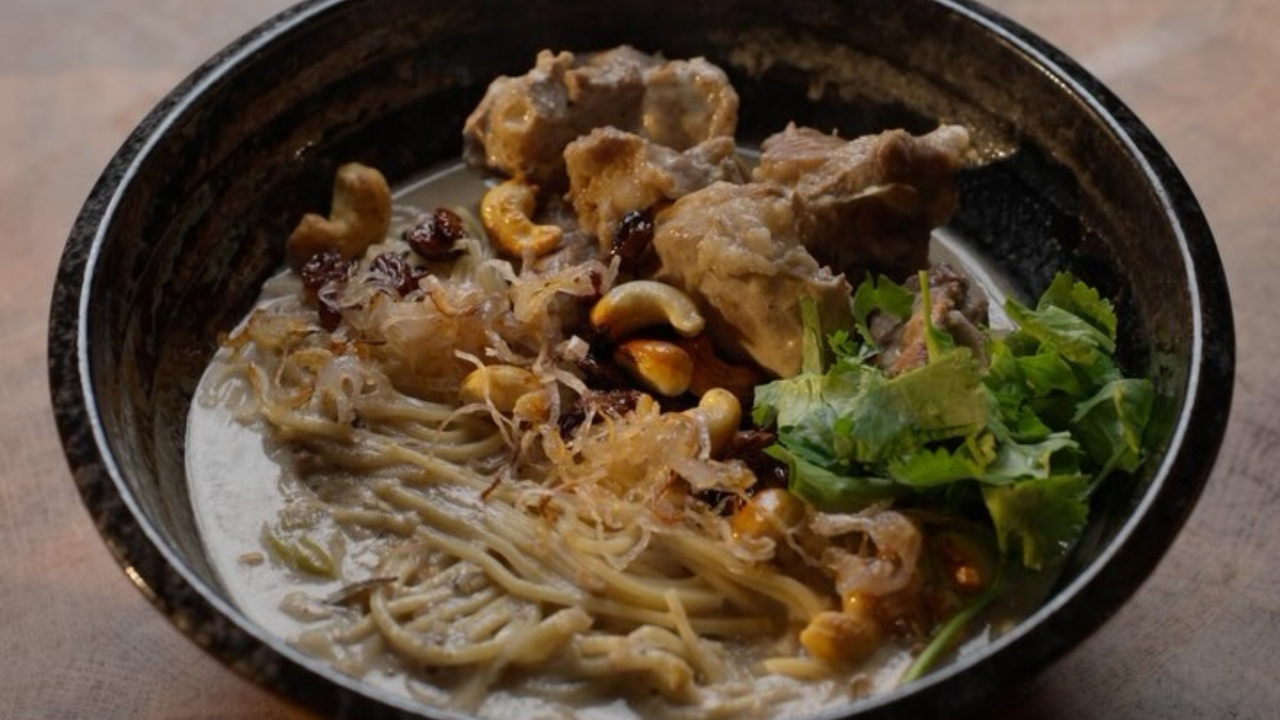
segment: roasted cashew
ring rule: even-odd
[[[540,388],[538,391],[528,392],[518,397],[513,406],[511,413],[515,419],[532,423],[545,422],[551,415],[551,403],[548,394]]]
[[[693,372],[693,361],[684,350],[670,342],[646,339],[634,339],[620,345],[614,355],[615,361],[635,379],[647,388],[664,396],[676,397],[687,391]]]
[[[804,502],[787,490],[780,488],[766,488],[755,493],[748,502],[735,512],[731,519],[731,528],[735,537],[755,539],[767,537],[777,541],[802,522],[805,516]]]
[[[296,267],[300,267],[316,254],[333,249],[348,258],[360,257],[370,245],[384,240],[390,226],[392,205],[390,189],[384,176],[376,169],[357,163],[350,163],[340,166],[335,175],[329,218],[309,213],[304,216],[289,237],[287,247],[290,261]]]
[[[560,244],[564,232],[557,225],[537,225],[530,220],[536,206],[537,188],[518,178],[512,178],[492,188],[483,196],[480,207],[482,223],[504,253],[516,257],[523,257],[527,254],[537,258],[552,251]]]
[[[594,305],[590,315],[590,323],[598,329],[606,331],[615,340],[625,338],[639,328],[661,324],[669,325],[680,335],[691,337],[701,333],[705,326],[705,321],[693,300],[686,294],[677,288],[653,280],[637,280],[616,285]]]
[[[707,427],[710,444],[710,453],[712,457],[720,457],[738,430],[742,419],[741,403],[733,393],[723,388],[713,388],[703,394],[697,407],[686,411],[687,414],[697,414],[702,418]]]
[[[488,365],[476,369],[465,377],[459,390],[459,399],[465,403],[489,403],[501,413],[510,414],[517,407],[517,403],[525,396],[542,390],[541,383],[533,372],[520,367],[509,365]]]
[[[812,656],[832,664],[856,665],[866,659],[880,646],[883,638],[883,631],[876,619],[868,614],[831,611],[824,611],[817,614],[800,634],[799,638],[802,645]]]

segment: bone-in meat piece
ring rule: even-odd
[[[731,358],[747,360],[786,378],[800,370],[802,335],[799,305],[801,296],[815,299],[823,327],[847,327],[850,322],[849,298],[850,288],[844,278],[820,266],[800,242],[796,232],[797,220],[791,192],[777,186],[757,183],[742,185],[719,182],[683,197],[657,216],[654,247],[662,265],[657,277],[687,291],[707,318],[707,330],[719,350]]]
[[[510,176],[521,176],[538,185],[562,188],[565,183],[563,151],[570,142],[596,128],[609,126],[638,134],[676,150],[685,150],[713,137],[731,137],[736,129],[738,98],[722,70],[700,58],[667,62],[625,46],[600,53],[580,55],[542,51],[533,69],[521,77],[500,77],[492,83],[464,126],[464,159],[473,166],[491,169]],[[666,112],[680,117],[668,119]]]
[[[658,204],[672,201],[719,180],[741,182],[746,174],[737,159],[733,140],[729,137],[713,137],[683,152],[646,140],[638,135],[610,127],[597,129],[569,144],[564,152],[569,180],[569,193],[581,227],[596,234],[603,251],[610,249],[619,220],[630,211],[646,211]]]
[[[732,138],[736,128],[739,103],[738,96],[721,69],[701,58],[675,60],[649,69],[645,74],[646,90],[643,106],[643,135],[654,142],[679,150],[690,148],[710,138],[723,137]]]
[[[914,136],[900,129],[849,140],[793,124],[763,142],[761,161],[753,176],[756,181],[774,183],[793,189],[796,195],[798,232],[808,250],[821,262],[857,281],[868,271],[882,272],[899,279],[928,265],[928,242],[931,229],[948,221],[959,205],[955,179],[969,143],[967,130],[958,126],[943,126],[924,136]]]

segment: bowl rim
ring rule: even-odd
[[[1233,319],[1225,273],[1207,222],[1183,175],[1149,130],[1119,98],[1062,51],[1000,13],[971,0],[923,0],[980,29],[1053,78],[1127,150],[1154,191],[1173,230],[1191,295],[1192,346],[1185,401],[1172,430],[1168,448],[1140,501],[1096,558],[1034,613],[980,651],[933,672],[910,685],[817,716],[827,718],[935,711],[983,700],[996,685],[1017,684],[1061,656],[1103,624],[1153,571],[1182,527],[1208,479],[1226,430],[1234,382],[1235,346]],[[130,492],[106,434],[94,390],[88,329],[89,307],[104,239],[120,199],[165,132],[199,102],[205,90],[232,74],[265,46],[357,0],[307,0],[260,23],[200,66],[163,98],[129,135],[94,185],[76,220],[60,261],[51,304],[48,340],[49,376],[54,411],[65,454],[83,502],[108,547],[135,586],[192,641],[247,678],[320,711],[345,715],[403,717],[428,712],[437,717],[462,718],[470,716],[422,705],[342,673],[259,626],[184,564]],[[1149,540],[1120,556],[1119,548],[1137,533]],[[1187,441],[1192,427],[1198,430],[1195,448]],[[980,682],[967,676],[982,668]]]

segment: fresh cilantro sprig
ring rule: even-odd
[[[1059,274],[1033,309],[1010,299],[1004,308],[1019,327],[1006,336],[987,336],[986,364],[933,323],[927,274],[922,274],[920,296],[886,278],[867,278],[852,296],[854,327],[823,332],[811,303],[804,303],[804,372],[757,388],[753,418],[759,426],[777,426],[778,442],[768,451],[791,468],[791,490],[822,511],[852,511],[886,498],[933,498],[939,489],[958,484],[976,485],[1002,552],[1034,570],[1059,564],[1076,542],[1087,520],[1089,494],[1113,470],[1134,471],[1146,456],[1141,441],[1152,410],[1155,392],[1149,380],[1123,377],[1114,358],[1117,321],[1112,305],[1094,289],[1065,273]],[[916,302],[921,303],[928,362],[892,378],[867,361],[880,351],[869,328],[873,313],[881,312],[906,321]]]
[[[1012,562],[1035,572],[1059,565],[1077,542],[1087,522],[1089,496],[1114,470],[1133,472],[1147,456],[1142,441],[1156,397],[1150,380],[1123,377],[1115,358],[1117,319],[1112,305],[1095,290],[1066,273],[1059,274],[1033,309],[1009,299],[1004,310],[1019,327],[1005,336],[987,335],[984,363],[933,322],[928,273],[920,273],[920,297],[885,277],[869,278],[857,287],[851,301],[854,328],[821,329],[813,301],[802,301],[804,358],[802,374],[756,387],[753,419],[759,426],[777,426],[778,442],[766,451],[790,467],[790,490],[823,512],[855,511],[891,497],[908,503],[979,497],[1002,556],[997,579],[942,626],[910,668],[904,682],[920,677],[950,648],[965,628],[1001,592]],[[920,302],[927,363],[891,378],[869,361],[882,351],[871,331],[872,315],[879,312],[905,322]]]

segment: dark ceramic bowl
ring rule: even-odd
[[[494,75],[523,73],[539,48],[598,49],[625,42],[673,57],[704,55],[726,68],[742,96],[741,137],[757,139],[793,120],[850,135],[897,126],[924,132],[941,120],[969,125],[988,162],[962,177],[963,208],[953,225],[1029,296],[1040,292],[1057,269],[1070,269],[1116,300],[1127,365],[1153,379],[1168,401],[1149,442],[1156,452],[1135,479],[1111,484],[1095,501],[1090,527],[1053,599],[1006,636],[917,683],[834,714],[864,717],[940,717],[973,707],[1020,683],[1095,630],[1135,591],[1171,543],[1207,478],[1228,418],[1234,360],[1233,328],[1224,274],[1204,217],[1182,177],[1148,131],[1109,91],[1046,43],[989,10],[961,0],[622,2],[527,0],[515,6],[490,0],[319,0],[303,4],[263,24],[207,63],[167,97],[130,136],[93,189],[70,236],[55,288],[49,350],[56,414],[76,483],[105,540],[146,596],[201,647],[261,684],[334,717],[398,717],[431,711],[353,680],[260,629],[227,600],[197,533],[185,486],[183,429],[194,386],[223,332],[248,310],[263,279],[282,263],[283,240],[302,209],[324,206],[335,165],[354,158],[379,167],[394,181],[459,155],[461,123]]]

